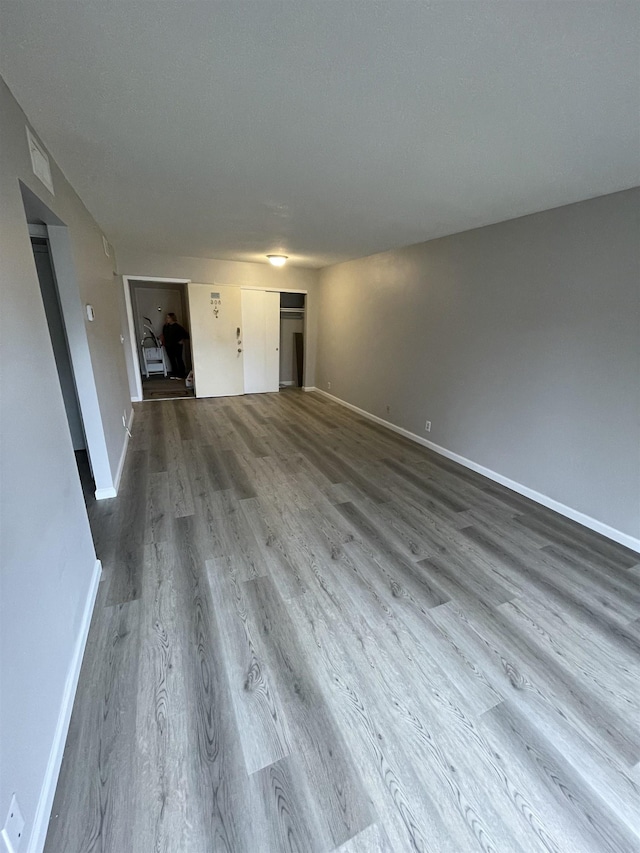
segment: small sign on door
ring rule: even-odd
[[[217,319],[219,316],[219,312],[221,304],[221,298],[219,292],[210,292],[210,304],[211,304],[214,316]]]

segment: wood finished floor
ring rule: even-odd
[[[138,404],[121,494],[89,509],[103,571],[47,839],[46,853],[205,853],[433,851],[628,853],[640,850],[640,557],[314,394],[286,393],[211,400],[184,400]]]
[[[160,400],[182,398],[192,398],[194,394],[192,389],[186,387],[184,379],[171,379],[170,377],[156,376],[151,375],[148,379],[142,379],[143,400]]]

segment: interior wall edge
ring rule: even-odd
[[[321,278],[317,386],[455,452],[636,539],[640,538],[640,385],[637,378],[640,361],[640,290],[637,285],[640,268],[640,188],[605,196],[324,269]]]
[[[117,496],[124,468],[135,412],[132,406],[130,410],[127,422],[125,436],[121,453],[115,477],[113,487],[101,488],[97,488],[94,493],[95,497],[97,501],[113,498]]]
[[[86,644],[102,572],[101,560],[95,559],[91,581],[84,607],[83,615],[68,672],[59,712],[58,719],[38,802],[28,847],[25,853],[41,853],[44,847],[52,807],[69,727]]]
[[[118,493],[123,472],[128,448],[131,435],[131,431],[134,419],[135,412],[133,408],[131,408],[126,426],[124,442],[114,482],[114,487],[116,494]]]
[[[12,404],[0,406],[0,476],[4,486],[1,497],[0,582],[0,826],[14,793],[25,821],[21,852],[42,849],[34,833],[35,817],[46,830],[49,816],[43,804],[47,785],[57,774],[55,748],[63,749],[66,721],[61,709],[74,692],[72,672],[79,667],[83,647],[79,639],[96,557],[29,234],[29,221],[46,223],[55,275],[74,322],[64,330],[74,338],[70,350],[83,353],[82,365],[73,364],[76,384],[86,381],[85,400],[90,400],[91,423],[82,425],[102,435],[96,452],[92,447],[91,466],[98,488],[112,488],[124,441],[123,412],[127,418],[131,405],[121,341],[122,326],[112,257],[105,253],[103,234],[49,152],[54,196],[33,172],[25,126],[31,127],[41,143],[37,122],[31,122],[0,78],[1,137],[0,154],[0,240],[3,308],[10,321],[4,325],[0,398]],[[87,315],[86,306],[93,306],[93,321]]]
[[[315,391],[321,395],[351,410],[372,421],[476,472],[540,504],[640,554],[640,538],[633,537],[558,501],[500,474],[433,442],[377,416],[319,388],[305,388],[304,391]]]

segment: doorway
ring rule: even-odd
[[[186,285],[181,282],[159,282],[151,280],[138,279],[129,282],[131,304],[141,381],[143,400],[166,400],[193,396],[193,384],[189,375],[193,369],[190,342],[190,328]],[[183,365],[173,362],[171,356],[175,357],[174,349],[165,345],[163,334],[168,314],[175,316],[175,322],[188,334],[177,351],[182,357]]]
[[[87,313],[82,301],[76,272],[70,235],[66,224],[29,188],[19,182],[25,213],[26,224],[30,232],[35,264],[70,433],[76,456],[86,476],[81,477],[87,489],[93,489],[96,500],[116,497],[117,490],[109,459],[86,327]]]
[[[188,286],[193,342],[196,397],[232,396],[274,392],[286,386],[302,387],[304,371],[304,323],[306,294],[302,292],[271,290],[254,287],[202,284],[190,282]]]
[[[213,397],[269,392],[292,386],[303,387],[305,366],[306,291],[283,291],[252,286],[195,283],[187,280],[126,275],[122,275],[130,344],[128,361],[131,365],[130,382],[132,400],[171,399],[182,396]],[[147,379],[141,343],[147,334],[154,334],[146,343],[156,344],[160,330],[160,319],[166,313],[169,295],[164,291],[173,291],[174,300],[180,294],[180,307],[175,313],[190,335],[187,352],[188,367],[193,373],[193,388],[187,388],[163,375],[169,365],[157,364],[157,377]],[[155,387],[160,392],[153,396],[148,392]]]
[[[304,343],[305,293],[280,292],[280,351],[279,382],[280,388],[303,387],[304,365]]]
[[[95,487],[89,456],[87,452],[87,444],[67,335],[52,258],[47,227],[42,224],[29,224],[29,233],[50,337],[70,433],[79,473],[86,501],[92,499]]]

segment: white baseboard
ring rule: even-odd
[[[314,386],[306,386],[302,388],[304,392],[311,392],[319,390]],[[338,399],[336,398],[331,398],[334,399]],[[332,395],[328,395],[326,396],[330,396]],[[343,401],[338,401],[341,402]]]
[[[280,387],[287,387],[294,386],[296,383],[292,380],[288,380],[284,381],[282,379],[279,383]]]
[[[132,425],[134,417],[134,410],[132,407],[129,417],[126,430],[124,442],[116,474],[113,487],[103,488],[95,490],[95,497],[97,501],[112,498],[117,496],[126,458]]]
[[[124,442],[118,466],[114,483],[114,487],[117,493],[118,492],[126,458],[126,457],[135,413],[133,407],[130,412],[126,429]]]
[[[143,398],[139,396],[132,396],[131,398],[131,402],[142,402],[143,400]]]
[[[41,853],[45,843],[49,820],[59,774],[80,672],[102,570],[101,561],[96,559],[80,626],[66,680],[53,741],[37,806],[30,841],[26,853]]]
[[[95,497],[98,501],[106,499],[113,498],[117,496],[117,490],[113,487],[95,489]]]
[[[631,536],[530,488],[508,478],[458,454],[436,444],[420,436],[368,412],[333,395],[319,388],[304,389],[315,390],[320,394],[374,422],[387,428],[506,487],[632,550],[640,553],[640,539]]]

